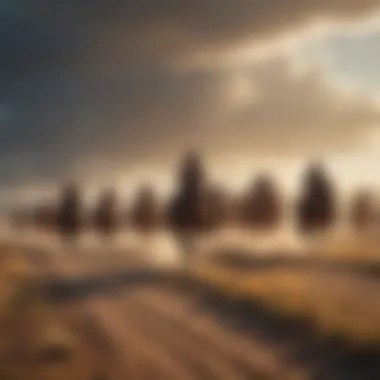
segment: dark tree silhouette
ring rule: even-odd
[[[276,228],[280,224],[283,214],[283,209],[280,195],[271,177],[267,175],[260,175],[253,183],[251,187],[248,191],[242,202],[242,220],[243,224],[254,228],[266,230]]]
[[[233,226],[241,228],[243,225],[243,212],[242,214],[244,200],[242,196],[239,194],[234,194],[229,197],[228,206],[228,221],[231,226]]]
[[[53,229],[56,216],[56,211],[54,206],[47,204],[44,203],[40,205],[34,210],[33,217],[34,225],[38,228],[48,231]]]
[[[111,189],[105,189],[100,195],[96,206],[94,211],[93,218],[93,225],[96,231],[104,236],[108,237],[116,232],[118,225],[118,217],[117,213],[118,207],[118,202],[116,193]]]
[[[20,207],[12,210],[9,215],[9,221],[12,228],[18,229],[27,227],[31,227],[34,223],[32,212],[30,210],[23,208]]]
[[[208,229],[217,229],[227,225],[231,220],[232,216],[231,203],[227,193],[223,189],[219,187],[213,186],[206,193],[206,215],[208,222]]]
[[[139,232],[144,233],[151,233],[157,228],[161,221],[161,213],[160,206],[157,199],[154,191],[151,187],[147,186],[143,186],[138,189],[135,200],[130,213],[130,220],[131,226]]]
[[[168,213],[168,223],[184,252],[187,257],[193,253],[196,236],[200,233],[209,229],[210,225],[207,213],[207,202],[206,179],[205,170],[200,156],[195,152],[189,152],[184,158],[179,173],[179,189],[169,204]]]
[[[56,222],[58,231],[64,239],[72,239],[76,238],[80,231],[82,227],[82,203],[80,193],[78,189],[75,184],[69,183],[64,186],[60,195],[57,208],[57,213]]]
[[[303,232],[313,231],[328,228],[334,223],[337,215],[335,195],[333,185],[330,181],[325,170],[321,164],[317,163],[312,163],[306,171],[303,183],[303,190],[297,209],[297,217],[300,228]]]
[[[373,198],[369,192],[365,191],[358,191],[354,196],[352,200],[349,217],[350,224],[355,228],[361,230],[369,227],[375,222],[376,218],[376,211],[375,202]]]

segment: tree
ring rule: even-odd
[[[69,183],[64,186],[61,192],[58,203],[56,221],[58,231],[62,236],[63,238],[67,238],[72,239],[76,237],[80,231],[82,226],[82,205],[80,193],[78,189],[75,184]]]
[[[243,214],[242,210],[244,210],[243,204],[244,199],[243,198],[240,194],[234,194],[229,197],[228,206],[228,218],[231,225],[237,227],[241,228],[242,227],[244,223],[243,218]]]
[[[201,156],[196,152],[191,152],[186,154],[180,167],[178,179],[179,183],[178,190],[170,202],[168,210],[168,223],[173,232],[180,244],[182,249],[187,257],[193,252],[196,236],[200,233],[209,229],[210,225],[208,221],[207,207],[206,175]]]
[[[376,211],[375,202],[372,196],[368,191],[363,190],[356,193],[353,198],[351,203],[349,216],[350,224],[355,228],[361,230],[369,227],[375,222],[376,218]]]
[[[16,229],[18,229],[32,226],[34,221],[33,220],[33,216],[31,210],[24,208],[20,207],[12,210],[9,215],[9,219],[10,225]]]
[[[54,226],[54,222],[56,217],[55,213],[56,209],[52,205],[43,203],[44,204],[38,205],[34,211],[33,220],[34,218],[34,224],[39,228],[46,230],[51,230]]]
[[[116,232],[118,225],[118,217],[117,213],[118,205],[117,196],[115,192],[111,189],[106,189],[100,194],[93,216],[93,224],[96,231],[103,235],[108,236]]]
[[[276,187],[271,178],[267,175],[260,175],[254,180],[252,185],[242,202],[243,209],[242,212],[242,220],[245,225],[259,229],[272,229],[279,225],[283,214],[283,212],[280,195]]]
[[[327,228],[333,224],[336,218],[337,214],[335,197],[333,185],[329,179],[325,170],[321,164],[317,163],[311,163],[306,171],[303,183],[303,190],[297,208],[297,216],[300,228],[304,232]]]
[[[195,151],[191,151],[186,154],[183,159],[181,167],[179,173],[179,183],[180,189],[189,193],[197,193],[203,190],[206,184],[206,175],[204,166],[202,160],[201,156]]]
[[[232,213],[230,201],[225,191],[221,188],[214,186],[207,190],[206,195],[206,208],[207,206],[206,216],[208,220],[208,227],[211,229],[217,229],[222,227],[229,223],[232,217]]]
[[[130,215],[131,226],[140,232],[147,233],[152,232],[159,225],[160,221],[160,208],[154,191],[151,187],[147,186],[143,186],[138,189],[132,209]]]

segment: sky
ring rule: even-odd
[[[310,157],[324,159],[342,189],[371,185],[380,187],[380,70],[380,0],[54,0],[0,0],[0,191],[2,203],[49,195],[62,180],[74,178],[91,192],[106,184],[112,184],[126,193],[140,182],[149,181],[164,191],[170,188],[173,172],[183,151],[197,147],[203,153],[214,180],[237,189],[243,187],[258,171],[271,170],[286,189],[295,189],[298,177]]]

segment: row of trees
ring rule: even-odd
[[[186,239],[189,234],[212,231],[230,224],[234,224],[263,230],[274,229],[280,225],[284,217],[285,209],[281,195],[275,183],[269,175],[261,175],[257,177],[244,195],[238,199],[234,199],[221,189],[211,185],[200,156],[195,153],[189,153],[184,158],[178,174],[178,190],[166,206],[159,203],[153,188],[143,187],[138,193],[131,209],[128,214],[128,220],[131,226],[142,232],[150,232],[160,226],[164,226],[170,229],[181,239]],[[101,234],[110,235],[123,225],[117,195],[111,188],[101,194],[90,218],[85,221],[80,190],[75,184],[67,184],[62,190],[58,202],[54,207],[44,205],[36,209],[33,216],[33,223],[42,228],[56,230],[64,236],[72,237],[78,234],[84,226],[89,224]],[[333,185],[321,164],[315,163],[309,165],[304,175],[301,195],[295,207],[295,213],[299,228],[303,232],[313,231],[330,227],[334,224],[338,216],[337,200]],[[369,193],[361,192],[355,196],[350,209],[350,219],[355,227],[361,229],[370,226],[376,218],[376,210],[374,202]],[[18,213],[14,219],[19,222],[24,218]]]

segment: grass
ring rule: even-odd
[[[306,320],[312,323],[321,339],[333,336],[339,336],[355,344],[372,346],[380,344],[380,304],[378,300],[378,293],[380,286],[376,289],[371,289],[369,285],[364,282],[345,277],[339,278],[312,273],[305,273],[288,269],[276,269],[252,274],[220,268],[208,267],[194,270],[191,275],[194,279],[214,288],[233,299],[243,299],[257,303],[279,315],[289,318]]]
[[[321,247],[321,256],[330,259],[341,259],[345,261],[353,260],[354,261],[360,261],[365,260],[370,262],[379,263],[380,261],[380,240],[373,236],[363,235],[352,233],[348,233],[335,236],[334,235],[324,241]]]
[[[166,277],[173,278],[175,284],[184,279],[190,279],[194,285],[206,286],[219,291],[226,299],[247,300],[253,304],[258,304],[267,310],[291,320],[304,320],[310,322],[321,339],[338,336],[358,345],[369,346],[380,346],[380,303],[379,299],[380,285],[374,280],[360,279],[352,275],[332,274],[313,271],[279,267],[261,271],[239,271],[210,262],[209,264],[190,267],[185,267],[182,272],[172,267]],[[18,335],[25,341],[25,334],[33,333],[35,338],[29,349],[42,361],[66,360],[72,355],[76,345],[75,340],[67,330],[61,326],[50,312],[50,308],[42,296],[40,284],[28,260],[15,252],[0,258],[0,326],[6,326],[6,336],[15,342]],[[324,242],[322,258],[338,258],[345,262],[353,260],[359,262],[379,262],[379,246],[356,238],[338,240]],[[1,355],[7,348],[0,340],[0,370],[7,367]],[[17,377],[9,376],[12,380]]]
[[[205,267],[198,267],[190,275],[194,280],[207,285],[234,299],[243,299],[259,304],[277,314],[292,319],[301,319],[311,322],[320,337],[325,338],[333,336],[338,336],[353,343],[361,345],[380,346],[380,283],[350,275],[329,274],[312,270],[315,262],[328,263],[335,262],[337,266],[351,264],[358,269],[363,267],[378,268],[380,261],[380,240],[373,236],[349,232],[327,235],[316,241],[316,255],[300,256],[298,260],[305,263],[312,262],[311,266],[306,265],[310,270],[306,270],[288,267],[275,266],[266,270],[250,271],[249,262],[255,259],[248,255],[235,255],[241,265],[240,267],[229,266],[228,261],[226,265],[216,265],[210,264]],[[234,255],[226,253],[226,257],[230,257],[234,263]],[[223,263],[223,253],[221,257]]]
[[[31,268],[25,260],[16,256],[12,257],[8,256],[0,261],[0,315],[10,311],[10,307],[14,300],[14,299],[19,297],[19,295],[24,294],[26,290],[30,287],[33,282],[32,279],[32,272]]]
[[[32,267],[24,257],[15,252],[11,254],[3,255],[0,259],[0,325],[3,329],[0,333],[1,342],[0,351],[0,379],[24,379],[29,370],[27,364],[32,362],[42,364],[67,360],[71,357],[75,343],[70,333],[57,322],[56,318],[42,292],[43,285],[34,272]],[[9,366],[9,360],[12,356],[12,364]],[[22,353],[21,358],[18,356]]]

